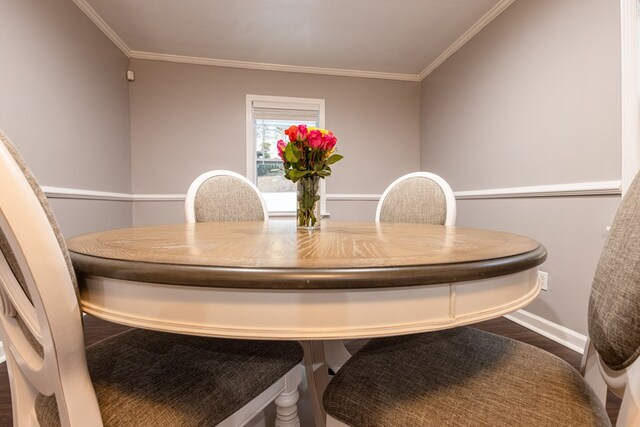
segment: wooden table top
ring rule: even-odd
[[[185,285],[242,288],[311,289],[366,288],[419,285],[474,280],[514,273],[535,267],[546,259],[546,249],[536,241],[520,235],[486,230],[415,224],[382,224],[355,222],[324,221],[320,231],[297,231],[293,221],[272,221],[267,223],[256,222],[175,224],[121,229],[87,234],[69,239],[68,244],[74,266],[78,272],[127,280]]]

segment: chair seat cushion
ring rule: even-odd
[[[538,348],[513,340],[470,328],[459,328],[445,331],[372,340],[350,359],[331,381],[324,395],[323,403],[327,413],[346,424],[354,426],[519,426],[611,426],[607,414],[594,393],[575,369],[562,360]]]
[[[302,361],[303,351],[299,344],[292,342],[233,340],[177,335],[136,329],[107,339],[87,348],[87,362],[103,420],[104,426],[213,426],[222,421],[256,397]],[[36,412],[41,426],[60,425],[54,396],[40,396],[36,403]]]

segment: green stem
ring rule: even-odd
[[[319,177],[315,175],[304,177],[298,181],[297,202],[297,222],[299,227],[313,227],[318,223],[318,218],[314,211],[319,200],[318,189],[319,191]]]

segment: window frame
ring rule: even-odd
[[[325,99],[290,97],[263,95],[258,95],[246,94],[246,177],[257,186],[257,148],[255,145],[255,136],[254,103],[259,103],[261,108],[266,108],[300,110],[310,110],[318,112],[318,128],[325,128]],[[324,179],[320,179],[320,207],[321,215],[327,215],[326,210],[326,184]],[[273,211],[269,209],[269,216],[295,216],[295,210],[291,211]],[[266,200],[268,200],[267,193],[261,193]]]

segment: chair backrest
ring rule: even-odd
[[[581,371],[604,405],[607,400],[607,388],[623,399],[616,426],[636,426],[640,424],[640,172],[635,178],[618,209],[598,264],[592,286],[588,310],[588,323],[589,337],[582,362]]]
[[[437,175],[427,172],[415,172],[400,177],[387,187],[378,204],[376,214],[376,222],[407,223],[415,223],[445,225],[455,225],[456,215],[456,202],[452,189],[444,179]]]
[[[0,253],[0,294],[2,301],[2,311],[0,315],[0,332],[10,373],[14,416],[21,420],[34,419],[34,403],[38,394],[55,395],[62,424],[89,425],[100,425],[101,419],[96,397],[89,375],[86,363],[82,325],[76,281],[64,240],[44,194],[31,173],[6,135],[0,131]],[[81,419],[73,418],[82,413]]]
[[[596,270],[590,297],[588,319],[590,339],[604,362],[612,369],[616,370],[626,368],[640,356],[640,173],[633,182],[618,209]]]
[[[223,170],[215,170],[204,173],[195,179],[188,189],[185,202],[185,216],[187,222],[226,221],[265,221],[269,218],[265,201],[257,187],[245,177],[234,172]]]

